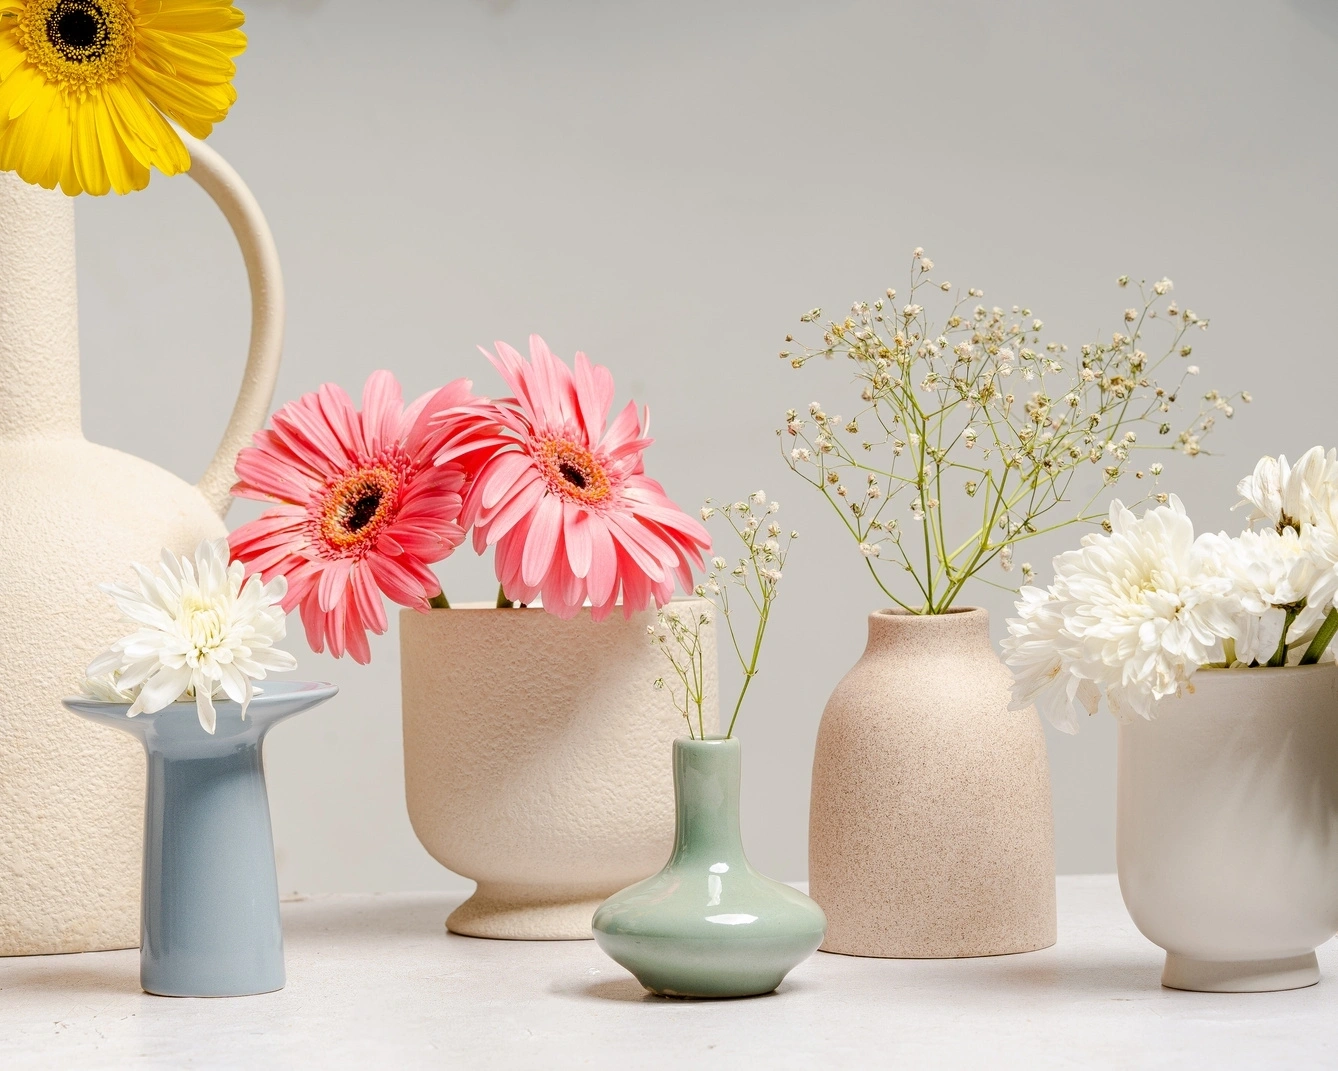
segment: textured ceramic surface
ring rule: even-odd
[[[86,662],[126,629],[97,583],[124,580],[131,561],[154,562],[163,547],[188,554],[202,538],[220,536],[235,453],[266,418],[281,349],[282,289],[274,246],[255,202],[232,171],[210,149],[187,138],[194,164],[190,173],[219,203],[236,230],[250,275],[254,307],[250,356],[242,389],[221,447],[198,489],[146,461],[85,441],[81,433],[73,207],[63,194],[28,186],[11,173],[0,173],[0,886],[0,955],[68,952],[134,946],[138,939],[138,900],[143,760],[133,743],[69,718],[60,709],[60,698],[77,690]]]
[[[668,693],[651,687],[666,667],[645,633],[655,614],[648,612],[594,622],[587,611],[566,622],[537,609],[461,608],[401,613],[402,683],[407,807],[416,833],[426,849],[446,867],[478,882],[477,892],[448,918],[450,930],[471,936],[520,939],[589,939],[592,913],[609,894],[658,870],[669,852],[674,830],[673,785],[665,754],[684,725]],[[706,629],[708,696],[715,696],[715,633]],[[717,710],[707,710],[708,732],[716,731]]]
[[[326,684],[267,681],[242,720],[238,703],[218,701],[216,733],[210,736],[199,724],[194,701],[176,703],[157,713],[126,717],[127,706],[74,698],[64,700],[67,707],[90,721],[112,726],[139,738],[149,762],[144,807],[144,849],[142,865],[141,985],[149,993],[170,996],[238,996],[276,991],[285,984],[282,930],[272,836],[262,756],[263,739],[277,722],[329,700],[338,689]]]
[[[1161,703],[1156,721],[1133,720],[1119,727],[1117,859],[1121,891],[1131,916],[1144,935],[1168,952],[1162,982],[1171,988],[1221,992],[1279,990],[1311,985],[1320,979],[1314,950],[1338,931],[1338,665],[1200,672],[1192,678],[1193,693]]]
[[[1046,947],[1056,941],[1053,824],[1045,740],[1035,710],[1008,711],[1010,676],[991,648],[986,611],[968,609],[938,616],[917,616],[889,610],[870,614],[868,646],[858,663],[840,682],[822,714],[814,761],[810,821],[810,894],[825,910],[829,923],[824,950],[876,957],[962,957],[1024,952]]]
[[[817,904],[793,888],[761,875],[746,861],[739,824],[740,746],[738,739],[680,740],[674,742],[673,761],[677,821],[675,842],[669,860],[660,873],[614,895],[599,908],[593,919],[594,938],[608,955],[631,972],[653,994],[672,997],[725,998],[754,996],[772,992],[792,969],[815,952],[822,939],[827,921]]]

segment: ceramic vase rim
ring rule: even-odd
[[[338,693],[339,687],[328,682],[310,681],[274,680],[265,682],[265,691],[256,693],[250,702],[248,710],[262,710],[279,703],[286,703],[298,697],[310,697],[324,702]],[[133,703],[109,701],[81,695],[62,698],[62,704],[73,710],[89,710],[101,712],[128,711]],[[147,722],[180,713],[188,713],[192,719],[199,719],[195,699],[180,699],[155,712],[137,714],[133,720]],[[241,704],[228,698],[214,699],[215,710],[220,715],[240,714]]]
[[[933,620],[950,617],[965,617],[977,615],[988,616],[988,610],[983,607],[970,605],[960,606],[954,605],[939,613],[920,613],[899,607],[890,607],[872,611],[871,616],[876,618],[919,619]]]
[[[1276,692],[1292,687],[1302,687],[1338,672],[1338,663],[1331,662],[1306,665],[1283,666],[1233,667],[1211,666],[1202,667],[1189,679],[1187,696],[1167,696],[1165,709],[1158,714],[1173,715],[1176,702],[1211,696],[1215,698],[1257,690]]]
[[[558,618],[541,605],[532,605],[505,607],[498,607],[495,601],[478,600],[454,603],[449,607],[430,606],[427,611],[421,611],[411,607],[402,607],[399,612],[402,619],[411,614],[422,614],[435,615],[443,613],[486,612],[499,611],[516,614],[523,613],[529,614],[542,613],[560,620],[575,620]],[[665,605],[710,602],[703,597],[692,595],[677,594]],[[589,604],[584,604],[578,611],[577,617],[584,616],[594,608]],[[648,606],[633,612],[635,614],[654,612],[660,607]],[[615,605],[615,609],[622,610],[624,604],[620,599]]]
[[[698,737],[680,736],[675,738],[673,742],[676,747],[692,748],[699,747],[729,745],[740,746],[739,737],[717,734],[704,737]]]

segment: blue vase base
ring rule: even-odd
[[[211,971],[208,962],[195,961],[187,971],[165,972],[160,969],[151,972],[141,970],[141,987],[145,992],[155,996],[214,998],[251,996],[275,992],[283,989],[286,983],[285,972],[281,964],[276,973],[273,969],[244,975]]]

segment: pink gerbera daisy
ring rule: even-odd
[[[457,380],[404,408],[400,386],[391,372],[373,372],[364,387],[361,413],[341,388],[330,383],[282,407],[237,459],[235,496],[280,503],[230,535],[231,556],[265,581],[282,574],[288,582],[284,611],[299,607],[310,647],[365,663],[371,659],[366,630],[381,634],[388,625],[381,594],[404,606],[425,610],[442,589],[429,564],[446,558],[464,539],[459,519],[471,456],[465,445],[453,465],[432,464],[443,439],[434,419],[445,408],[483,403],[471,395],[469,380]]]
[[[495,356],[484,351],[515,393],[514,398],[439,414],[434,422],[448,433],[437,463],[448,465],[491,441],[491,453],[466,492],[461,524],[473,528],[476,551],[496,545],[496,574],[508,599],[528,604],[541,595],[544,608],[562,618],[573,618],[588,599],[596,621],[607,617],[621,596],[625,617],[645,607],[652,598],[660,606],[672,597],[676,579],[686,591],[692,588],[692,562],[700,567],[711,542],[703,526],[672,503],[659,483],[645,475],[641,455],[650,442],[633,402],[605,429],[614,391],[610,372],[576,353],[574,371],[553,355],[541,337],[530,336],[530,362],[505,343],[497,342]]]

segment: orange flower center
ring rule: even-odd
[[[586,505],[593,505],[607,498],[613,490],[607,473],[588,449],[569,440],[551,439],[540,443],[537,452],[539,464],[550,487],[563,496]]]
[[[358,551],[374,544],[380,530],[396,511],[400,478],[395,470],[383,464],[371,464],[340,476],[329,484],[319,507],[318,527],[320,540],[330,549],[337,552]]]

